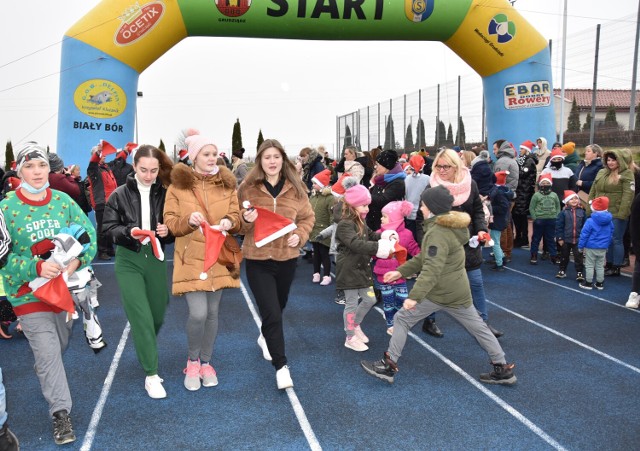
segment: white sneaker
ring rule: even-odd
[[[265,338],[262,334],[260,334],[257,340],[257,342],[261,349],[263,354],[263,358],[268,361],[272,361],[272,358],[268,349]]]
[[[320,285],[325,286],[330,284],[331,282],[331,276],[325,276],[322,278],[322,282],[321,280]]]
[[[157,374],[152,376],[147,376],[145,380],[145,388],[149,396],[154,399],[159,399],[166,398],[166,392],[162,384],[163,380]]]
[[[639,307],[640,303],[640,296],[635,292],[631,292],[629,295],[628,301],[626,302],[625,307],[629,308],[636,309]]]
[[[368,343],[369,341],[368,337],[365,335],[360,326],[357,326],[354,331],[355,336],[363,343]]]
[[[187,365],[183,372],[185,374],[184,383],[185,388],[190,391],[198,391],[201,387],[201,379],[200,375],[201,369],[200,360],[194,361],[188,360]]]
[[[314,273],[313,275],[312,282],[315,283],[319,283],[321,279],[320,273]]]
[[[202,380],[202,386],[207,387],[213,387],[218,385],[218,381],[217,374],[214,368],[210,364],[206,363],[200,366],[200,377]]]
[[[356,335],[350,336],[352,337],[347,336],[344,346],[355,351],[360,352],[366,351],[369,349],[367,345],[362,342]]]
[[[280,369],[276,371],[276,377],[277,385],[278,389],[284,389],[293,387],[293,382],[290,375],[289,367],[286,365]]]

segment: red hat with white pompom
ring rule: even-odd
[[[270,210],[260,207],[251,206],[250,201],[244,201],[242,205],[246,209],[255,209],[259,215],[254,222],[254,237],[255,245],[259,248],[283,236],[297,228],[296,224],[292,221]]]

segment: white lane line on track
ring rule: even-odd
[[[495,394],[453,362],[412,332],[409,331],[409,336],[461,376],[502,408],[532,432],[538,436],[556,450],[567,450],[561,444],[554,439],[538,426],[501,398]],[[374,308],[384,317],[384,311],[378,307]]]
[[[80,451],[89,451],[91,448],[103,410],[105,404],[107,399],[124,349],[130,332],[130,324],[127,322],[122,334],[119,344],[113,358],[98,401],[92,414],[91,420],[86,433]]]
[[[639,314],[640,310],[626,308],[624,304],[620,304],[598,296],[593,295],[589,290],[587,290],[576,288],[571,288],[550,280],[537,276],[532,275],[525,272],[521,271],[511,268],[505,266],[505,269],[546,283],[558,287],[581,294],[582,295],[598,300],[629,311]],[[592,291],[597,289],[594,287]]]
[[[640,368],[636,367],[601,351],[573,338],[566,335],[529,318],[493,302],[487,299],[488,303],[516,317],[532,324],[585,349],[633,371],[640,374]]]
[[[288,397],[298,421],[312,451],[320,451],[322,448],[307,418],[303,408],[293,388],[287,388],[286,391]],[[241,282],[240,289],[243,295],[254,320],[259,330],[261,329],[261,319],[257,310],[243,282]]]

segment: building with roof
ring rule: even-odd
[[[631,90],[602,89],[598,89],[596,93],[596,99],[595,120],[596,128],[603,124],[608,110],[612,103],[616,111],[616,118],[619,125],[625,130],[629,130],[629,117],[631,97]],[[561,89],[554,89],[556,126],[556,132],[560,133],[560,124],[562,124],[562,130],[566,132],[569,115],[571,111],[573,101],[575,98],[580,114],[580,123],[582,128],[586,122],[587,114],[591,114],[592,97],[593,89],[565,89],[564,98],[565,105],[563,114],[564,118],[560,121]],[[640,100],[640,93],[636,93],[636,101]],[[639,109],[636,105],[636,115]]]

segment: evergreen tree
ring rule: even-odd
[[[634,130],[636,131],[640,131],[640,103],[636,106],[635,113],[635,121]]]
[[[581,131],[586,132],[590,131],[591,127],[591,122],[592,120],[590,112],[589,114],[588,112],[584,124]]]
[[[418,121],[417,125],[416,136],[416,142],[415,147],[416,149],[420,149],[426,145],[425,132],[424,122],[422,118],[421,117]]]
[[[345,124],[345,134],[343,146],[342,151],[344,156],[344,151],[347,146],[351,146],[353,145],[352,140],[353,142],[351,131],[349,126]]]
[[[448,127],[447,132],[445,144],[449,148],[453,146],[454,141],[452,127],[451,122]]]
[[[159,144],[158,149],[165,153],[166,153],[166,150],[165,145],[162,139],[161,139]]]
[[[580,122],[579,111],[575,97],[572,103],[572,107],[568,117],[567,132],[571,133],[580,132]]]
[[[459,119],[458,127],[458,131],[456,135],[456,145],[461,146],[459,147],[464,148],[466,141],[466,136],[464,124],[461,116]]]
[[[615,129],[619,128],[619,126],[617,122],[616,113],[615,107],[613,103],[611,103],[607,111],[606,116],[604,122],[604,127],[607,128],[615,128]]]
[[[261,130],[260,128],[259,133],[257,140],[257,145],[256,149],[259,149],[260,146],[264,141],[263,135]]]
[[[6,171],[10,170],[11,164],[14,160],[14,155],[11,141],[9,140],[8,140],[6,145],[5,158],[5,171]]]
[[[413,139],[411,125],[408,125],[406,131],[404,148],[405,152],[411,152],[414,148],[413,143]]]
[[[232,152],[239,149],[243,148],[242,140],[241,127],[240,123],[238,118],[235,124],[234,124],[232,136]]]
[[[396,140],[395,138],[394,127],[393,119],[391,115],[389,115],[385,129],[385,140],[383,149],[394,149]]]
[[[434,139],[435,147],[437,148],[441,147],[446,140],[446,130],[445,125],[443,121],[439,121],[436,125],[437,129],[437,132]]]

